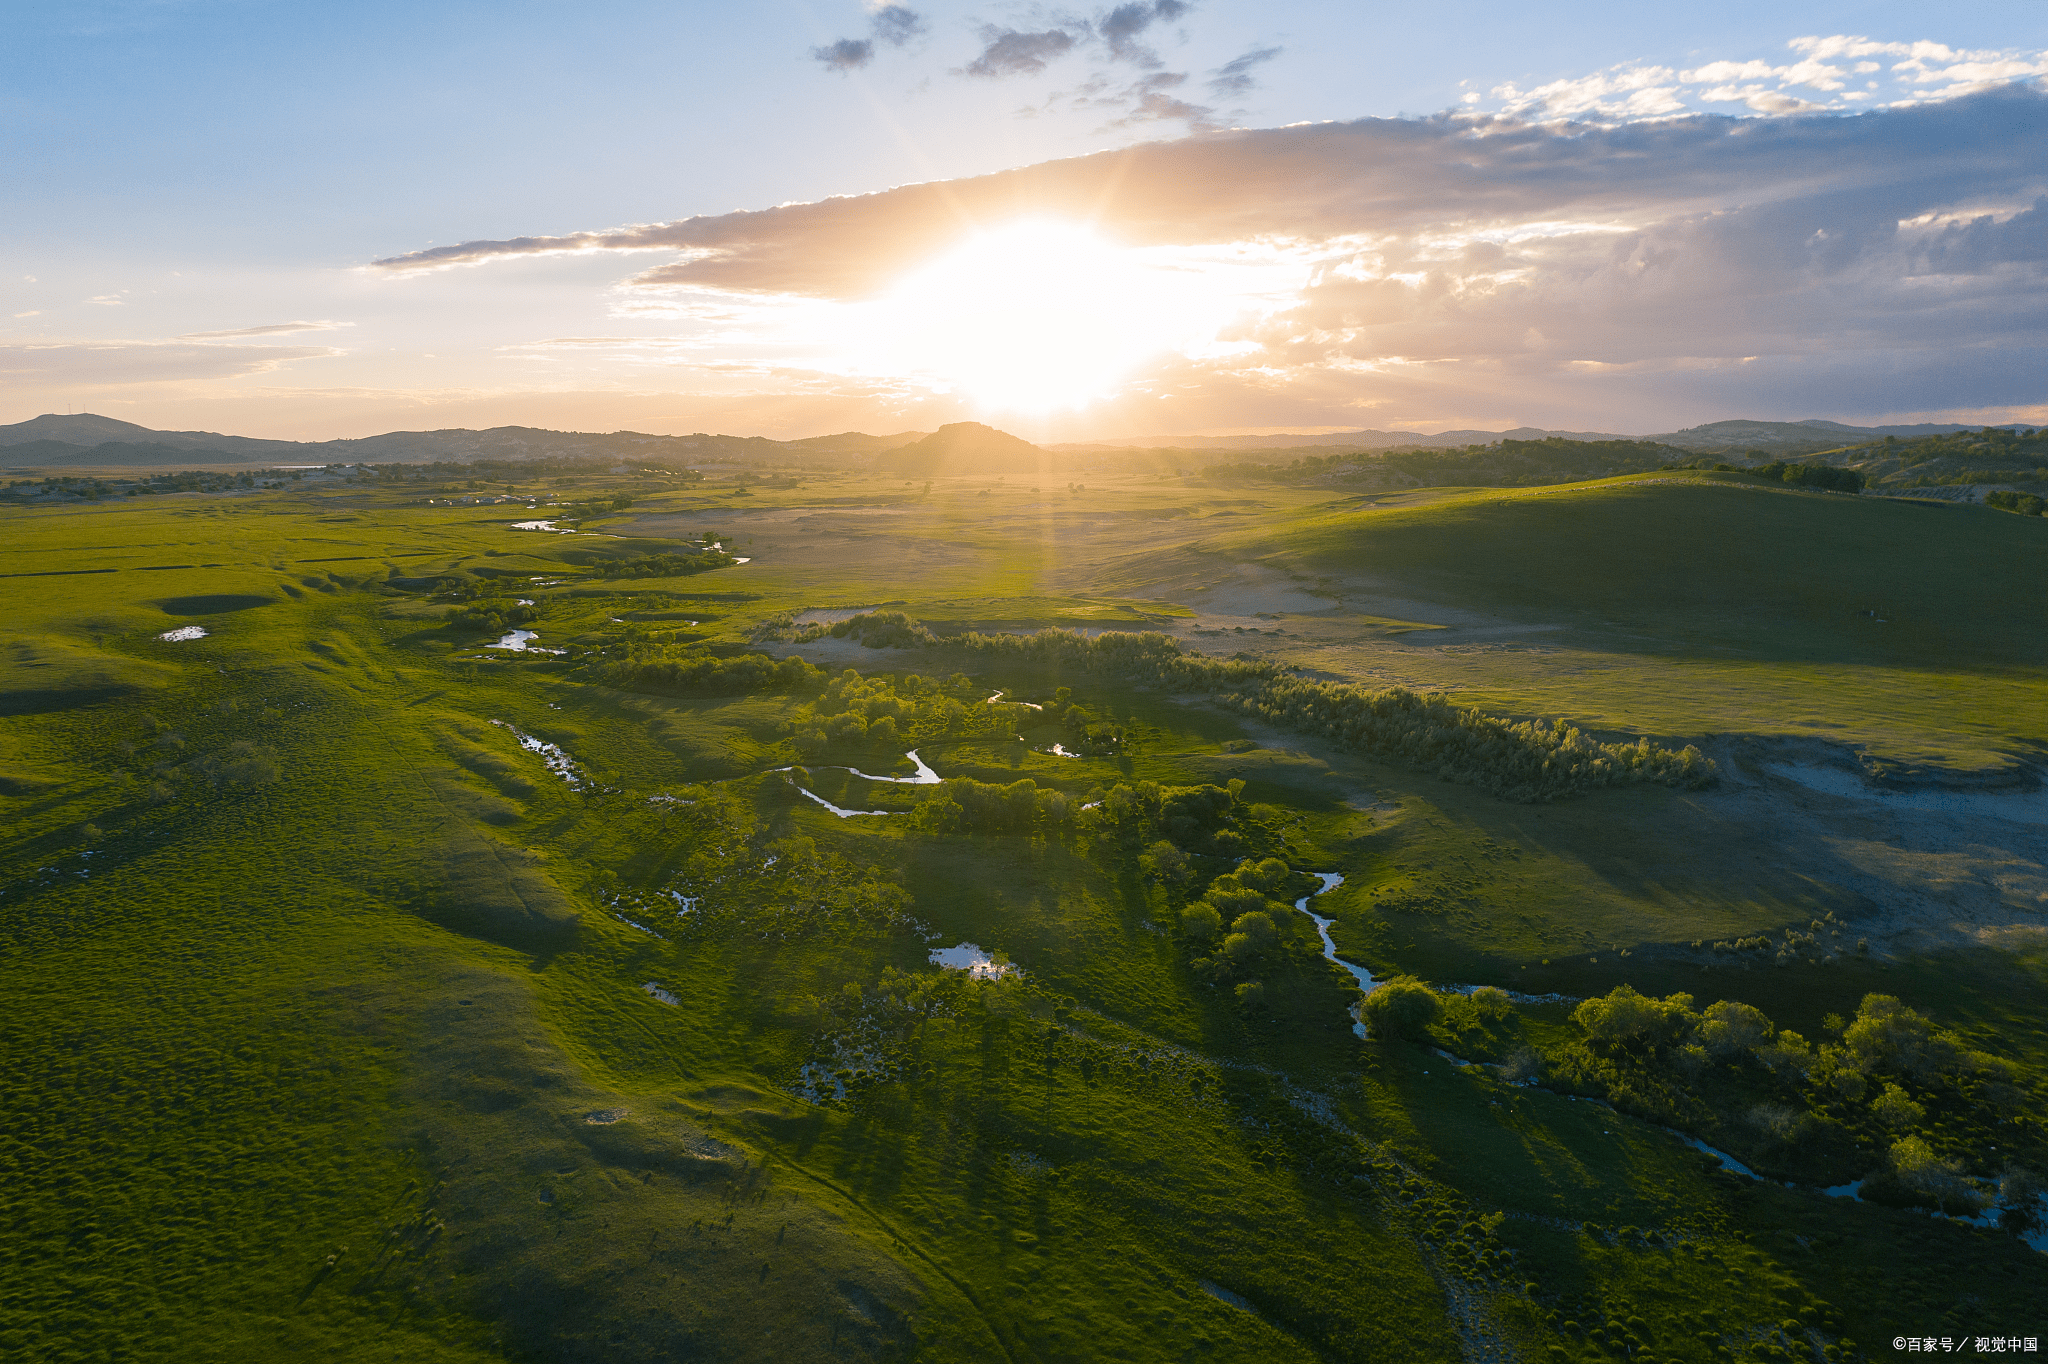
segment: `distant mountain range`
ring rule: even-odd
[[[1773,454],[1819,450],[1892,436],[1907,438],[1982,428],[1974,426],[1939,424],[1861,427],[1815,419],[1793,422],[1770,422],[1738,419],[1722,421],[1678,431],[1641,436],[1521,427],[1498,431],[1466,429],[1428,433],[1364,430],[1303,436],[1283,433],[1207,437],[1129,438],[1052,448],[1066,450],[1121,448],[1161,448],[1223,451],[1334,449],[1449,448],[1491,444],[1505,439],[1523,441],[1556,438],[1575,441],[1638,440],[1705,452],[1763,449]]]
[[[1554,430],[1523,427],[1505,431],[1455,430],[1431,434],[1374,430],[1304,435],[1282,433],[1207,437],[1127,438],[1051,447],[1064,450],[1123,448],[1156,448],[1186,450],[1234,450],[1301,449],[1324,447],[1347,449],[1372,449],[1410,447],[1433,448],[1456,448],[1474,444],[1487,444],[1502,439],[1533,440],[1554,437],[1585,441],[1629,439],[1612,433]]]
[[[875,436],[855,432],[786,442],[763,438],[706,434],[672,436],[623,431],[604,434],[565,432],[515,426],[476,430],[400,431],[359,439],[307,442],[253,439],[211,432],[159,431],[95,414],[45,415],[0,428],[0,449],[9,465],[144,466],[247,464],[411,463],[518,460],[540,458],[614,458],[684,464],[729,458],[784,461],[867,455],[920,440],[925,432]]]
[[[576,433],[517,426],[394,432],[359,439],[312,442],[265,440],[201,431],[160,431],[96,414],[46,415],[0,427],[0,451],[8,464],[20,467],[102,467],[509,461],[543,458],[601,458],[683,464],[768,460],[783,464],[873,462],[875,468],[905,477],[945,474],[1043,474],[1086,466],[1089,457],[1136,449],[1198,452],[1421,448],[1459,448],[1511,439],[1593,441],[1632,439],[1609,433],[1520,427],[1503,431],[1453,430],[1430,434],[1371,430],[1305,436],[1282,434],[1215,437],[1135,438],[1040,447],[978,423],[952,423],[936,433],[904,432],[888,435],[848,432],[789,441],[702,433],[678,437],[634,432]],[[1696,452],[1760,450],[1774,455],[1809,452],[1892,436],[1910,438],[1979,428],[1949,424],[1861,427],[1820,420],[1781,422],[1731,420],[1638,438]]]

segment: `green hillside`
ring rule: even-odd
[[[1515,709],[1596,712],[1649,732],[1828,732],[1865,745],[1884,757],[1965,769],[2006,764],[2048,743],[2047,640],[2023,625],[2048,574],[2048,539],[2040,522],[1987,509],[1763,488],[1744,476],[1686,471],[1541,490],[1440,491],[1382,507],[1343,506],[1232,543],[1235,551],[1310,577],[1363,584],[1370,592],[1447,604],[1551,631],[1529,641],[1570,654],[1573,661],[1549,672],[1533,657],[1521,677],[1526,695],[1489,685],[1480,695]],[[1596,658],[1619,670],[1581,686],[1563,676]],[[1636,680],[1647,685],[1617,712]]]
[[[540,507],[449,504],[418,485],[369,481],[0,507],[0,914],[7,1067],[0,1082],[0,1343],[20,1359],[1448,1360],[1878,1358],[1892,1334],[2036,1320],[2048,1306],[2036,1252],[2012,1231],[1940,1215],[2048,1164],[2048,963],[2015,910],[1968,939],[1880,904],[1872,878],[1919,876],[1914,830],[1839,839],[1730,747],[1828,723],[1950,759],[2017,762],[2038,735],[2040,518],[1692,481],[1418,495],[1374,510],[1289,488],[1251,498],[1154,477],[1065,490],[837,478],[791,488],[581,472],[552,475]],[[1499,800],[1485,764],[1661,762],[1685,735],[1717,740],[1721,783],[1524,781]],[[1295,902],[1310,904],[1349,963],[1502,994],[1424,991],[1356,1035],[1357,989]],[[1955,884],[2028,887],[2034,845],[1991,832],[1937,853]],[[1557,653],[1492,653],[1479,619],[1554,626]],[[1431,703],[1373,674],[1389,661],[1464,678]],[[1726,1041],[1718,1000],[1752,1004],[1784,1031]],[[973,978],[930,955],[971,944],[1023,973]],[[1364,741],[1335,721],[1375,706],[1412,742]],[[1576,1016],[1575,1001],[1626,986],[1659,999]],[[1768,1179],[1730,1176],[1673,1129],[1729,1152]],[[581,521],[576,535],[514,528],[544,514]]]

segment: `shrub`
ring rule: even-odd
[[[1926,1016],[1904,1006],[1896,997],[1871,993],[1863,998],[1856,1017],[1844,1032],[1844,1049],[1853,1067],[1866,1072],[1887,1069],[1919,1079],[1959,1068],[1965,1051],[1951,1034],[1938,1032]]]
[[[1838,1068],[1832,1072],[1828,1079],[1829,1086],[1843,1098],[1851,1102],[1859,1101],[1867,1091],[1868,1083],[1865,1077],[1858,1071],[1848,1068]]]
[[[1769,1044],[1754,1049],[1758,1060],[1780,1078],[1794,1083],[1810,1072],[1815,1064],[1815,1057],[1804,1038],[1797,1032],[1788,1029],[1779,1031]]]
[[[1901,1131],[1909,1130],[1925,1118],[1924,1106],[1914,1101],[1898,1085],[1887,1083],[1880,1094],[1871,1104],[1871,1112],[1883,1126]]]
[[[1240,868],[1236,874],[1240,882],[1264,894],[1270,894],[1280,888],[1291,874],[1291,869],[1287,863],[1277,858],[1266,858],[1256,864]]]
[[[1233,874],[1228,877],[1218,877],[1209,883],[1205,899],[1217,905],[1217,909],[1234,920],[1238,915],[1266,909],[1266,897],[1246,887]]]
[[[1193,866],[1187,854],[1170,842],[1162,840],[1152,844],[1141,857],[1141,866],[1164,883],[1171,885],[1183,885],[1193,876]]]
[[[1258,950],[1262,951],[1272,946],[1278,939],[1277,929],[1271,917],[1263,911],[1256,911],[1240,915],[1231,925],[1233,935],[1242,934],[1251,939]]]
[[[1703,1011],[1698,1031],[1701,1043],[1714,1058],[1722,1059],[1743,1053],[1768,1040],[1773,1033],[1773,1025],[1767,1016],[1752,1006],[1732,1001],[1718,1001]]]
[[[1490,1023],[1506,1019],[1512,1013],[1512,1000],[1507,992],[1496,987],[1483,986],[1472,991],[1470,998],[1475,1010],[1482,1021]]]
[[[1760,1104],[1753,1108],[1748,1116],[1751,1123],[1773,1140],[1789,1145],[1795,1145],[1806,1136],[1812,1125],[1810,1116],[1803,1111],[1780,1104]]]
[[[1266,990],[1262,982],[1254,980],[1241,983],[1236,986],[1235,993],[1241,1005],[1248,1008],[1264,1006],[1266,998]]]
[[[1924,1139],[1910,1135],[1895,1142],[1889,1150],[1890,1163],[1900,1182],[1909,1188],[1936,1199],[1945,1213],[1950,1202],[1966,1207],[1983,1207],[1989,1200],[1965,1179],[1959,1161],[1940,1158]]]
[[[1419,1039],[1441,1014],[1441,1004],[1436,995],[1426,984],[1412,977],[1395,977],[1380,984],[1366,996],[1361,1007],[1361,1017],[1373,1037]]]
[[[1586,1033],[1590,1041],[1614,1048],[1653,1048],[1689,1036],[1697,1017],[1691,1013],[1692,995],[1675,994],[1662,1001],[1642,995],[1624,983],[1606,996],[1585,1000],[1573,1011],[1573,1021]]]
[[[1518,1083],[1535,1077],[1539,1070],[1539,1057],[1533,1049],[1525,1045],[1512,1050],[1500,1064],[1500,1075],[1510,1083]]]

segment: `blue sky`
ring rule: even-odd
[[[2048,6],[1992,3],[1945,13],[1901,5],[1572,6],[1148,3],[1075,9],[1022,5],[303,4],[162,2],[36,5],[10,16],[0,168],[10,189],[0,310],[0,420],[76,406],[157,425],[314,437],[423,425],[535,424],[802,434],[849,427],[904,429],[975,415],[1052,436],[1523,423],[1644,431],[1731,415],[1860,419],[1939,413],[2037,419],[2042,329],[2034,104],[1994,102],[2000,91],[2038,95],[2048,56]],[[1184,239],[1119,207],[1088,223],[1121,258],[1045,236],[1002,237],[1048,278],[1090,278],[1112,297],[1176,314],[1175,332],[1125,337],[1133,355],[1101,357],[1102,382],[999,395],[934,360],[950,343],[883,305],[887,271],[824,283],[732,270],[715,282],[658,275],[690,241],[573,236],[982,176],[1147,142],[1195,149],[1221,139],[1258,170],[1219,160]],[[1588,263],[1623,239],[1694,251],[1713,225],[1800,201],[1801,166],[1773,163],[1753,196],[1724,168],[1711,194],[1687,195],[1683,163],[1631,204],[1616,129],[1680,122],[1709,113],[1790,129],[1863,115],[1866,176],[1840,184],[1840,144],[1811,133],[1814,180],[1837,179],[1803,244],[1838,210],[1866,223],[1889,194],[1918,245],[1867,241],[1827,279],[1735,272],[1819,314],[1808,327],[1758,301],[1754,355],[1738,342],[1744,318],[1720,318],[1700,355],[1673,352],[1703,299],[1616,293],[1616,270]],[[1230,142],[1228,131],[1438,115],[1447,110],[1559,130],[1526,154],[1554,158],[1596,129],[1623,184],[1592,209],[1521,179],[1481,204],[1434,180],[1445,210],[1297,203],[1319,226],[1289,222],[1267,170],[1369,178],[1401,139],[1386,125],[1325,165],[1300,137]],[[1953,337],[1909,355],[1886,328],[1931,316],[1893,286],[1941,232],[1953,290],[1954,230],[1979,220],[1975,289],[1944,296],[1951,319],[1992,298],[2000,361],[1959,367]],[[862,247],[905,278],[957,248],[882,204],[859,224],[818,219],[774,248],[799,254]],[[439,248],[541,237],[564,247],[539,254],[477,249],[446,268],[365,267]],[[1726,272],[1731,252],[1767,262],[1792,227],[1716,244],[1700,263]],[[1506,325],[1549,338],[1482,365],[1477,333]],[[963,241],[1036,211],[1020,200],[953,225]],[[1434,143],[1435,167],[1456,166],[1476,143]],[[1161,301],[1160,281],[1178,278],[1201,307]],[[1928,101],[1984,109],[1978,117],[1927,117]],[[1347,279],[1379,302],[1338,305]],[[1569,296],[1567,336],[1543,331]],[[1514,257],[1481,269],[1479,247]]]

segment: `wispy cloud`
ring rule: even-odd
[[[1168,72],[1155,43],[1195,10],[1191,0],[1128,0],[1092,15],[1069,13],[1038,14],[1042,28],[985,22],[975,29],[975,47],[945,70],[954,78],[984,82],[1028,82],[1071,60],[1086,60],[1092,72],[1079,89],[1056,92],[1017,111],[1030,118],[1051,108],[1100,110],[1115,115],[1108,127],[1178,121],[1195,130],[1213,126],[1212,108],[1164,92],[1191,79],[1191,72]],[[811,50],[810,56],[826,70],[846,74],[872,66],[886,47],[902,48],[931,33],[927,17],[901,4],[885,4],[871,14],[867,36],[845,37]],[[1211,73],[1210,87],[1221,97],[1239,98],[1254,87],[1251,68],[1279,54],[1279,48],[1257,49]],[[1136,81],[1116,73],[1133,68],[1156,75]]]
[[[1096,28],[1107,47],[1111,59],[1149,68],[1156,68],[1162,64],[1156,52],[1142,44],[1138,39],[1156,24],[1178,20],[1192,7],[1180,0],[1133,0],[1112,9],[1097,22]]]
[[[871,40],[841,38],[830,44],[812,49],[812,56],[829,70],[848,72],[868,65],[874,57],[874,45]]]
[[[900,49],[927,32],[929,24],[922,14],[902,4],[884,4],[870,16],[870,36],[865,38],[840,38],[829,44],[811,49],[812,57],[828,70],[846,73],[867,66],[875,59],[878,44]]]
[[[961,69],[960,74],[985,79],[1039,74],[1046,70],[1050,63],[1074,49],[1078,41],[1075,35],[1064,29],[1055,28],[1029,33],[990,27],[983,31],[984,46],[980,54]]]
[[[872,31],[876,40],[893,47],[904,47],[928,31],[928,22],[921,14],[903,5],[887,4],[876,10],[871,20]]]
[[[1274,46],[1252,49],[1213,71],[1207,84],[1213,95],[1220,99],[1240,98],[1256,86],[1256,80],[1252,73],[1255,68],[1279,56],[1284,49]]]
[[[185,333],[175,339],[182,341],[204,341],[290,334],[312,331],[321,331],[353,326],[353,323],[329,321],[293,321],[226,330]]]
[[[0,342],[0,380],[50,387],[96,387],[226,380],[274,372],[295,361],[331,357],[343,353],[327,347],[227,346],[171,341]]]

